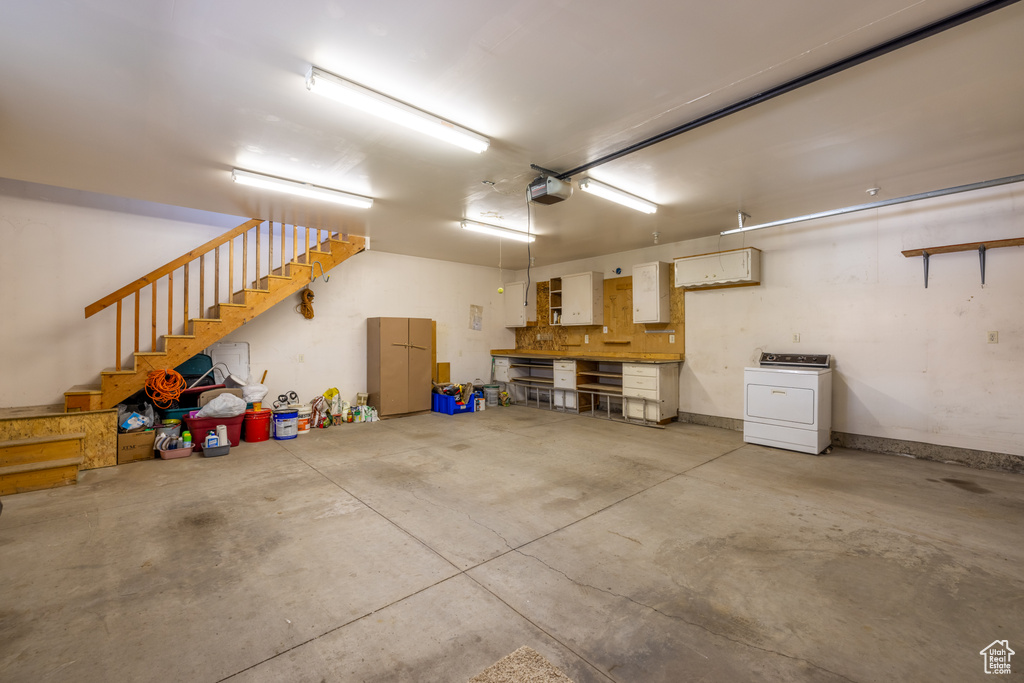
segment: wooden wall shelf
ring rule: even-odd
[[[1007,239],[923,248],[919,249],[905,250],[901,252],[905,257],[923,257],[924,273],[924,286],[928,287],[929,264],[930,256],[942,253],[950,253],[968,251],[978,251],[981,273],[981,285],[985,284],[985,258],[987,249],[1017,246],[1024,246],[1024,238]]]

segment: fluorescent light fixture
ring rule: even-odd
[[[657,211],[658,205],[654,203],[631,194],[619,189],[592,179],[588,177],[580,178],[578,183],[581,190],[604,198],[645,213],[651,214]]]
[[[293,194],[304,197],[327,201],[339,204],[361,208],[370,208],[374,202],[372,198],[301,182],[287,180],[241,170],[235,168],[232,172],[233,180],[238,183],[255,187]]]
[[[436,116],[313,66],[307,74],[306,84],[308,90],[406,127],[480,154],[488,148],[490,143],[488,138]]]
[[[512,239],[525,242],[535,242],[535,236],[518,230],[467,220],[463,220],[460,225],[463,229],[495,236]]]

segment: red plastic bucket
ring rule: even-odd
[[[249,410],[245,412],[243,424],[243,439],[247,442],[259,442],[269,440],[272,411],[268,410]]]

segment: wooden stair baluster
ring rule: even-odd
[[[189,304],[190,295],[189,288],[189,281],[190,267],[191,263],[186,263],[184,267],[183,290],[183,333],[188,334]]]
[[[200,256],[199,262],[200,264],[199,300],[199,307],[200,317],[205,317],[205,254]]]
[[[156,351],[157,335],[157,283],[153,282],[150,286],[152,291],[152,298],[151,302],[152,332],[151,351]]]
[[[173,328],[173,271],[168,274],[168,294],[167,317],[168,321],[167,326],[167,334],[172,334]]]
[[[242,271],[241,286],[243,290],[245,289],[248,276],[248,261],[247,257],[248,251],[248,231],[243,236],[243,248],[241,269]]]
[[[221,250],[219,246],[215,250],[214,266],[215,274],[214,297],[214,303],[216,306],[220,301],[220,282],[221,278],[220,269],[220,254]],[[204,307],[203,312],[205,318],[206,313],[206,309]]]
[[[135,324],[134,335],[134,352],[140,352],[140,293],[137,289],[134,296],[134,320]]]
[[[117,370],[121,370],[121,345],[122,311],[122,301],[118,300],[116,304],[116,360],[115,367]]]

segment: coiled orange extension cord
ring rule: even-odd
[[[167,409],[173,401],[177,400],[182,392],[186,387],[186,383],[183,377],[174,370],[156,370],[148,373],[145,389],[146,393],[153,401],[156,406],[162,409]]]

